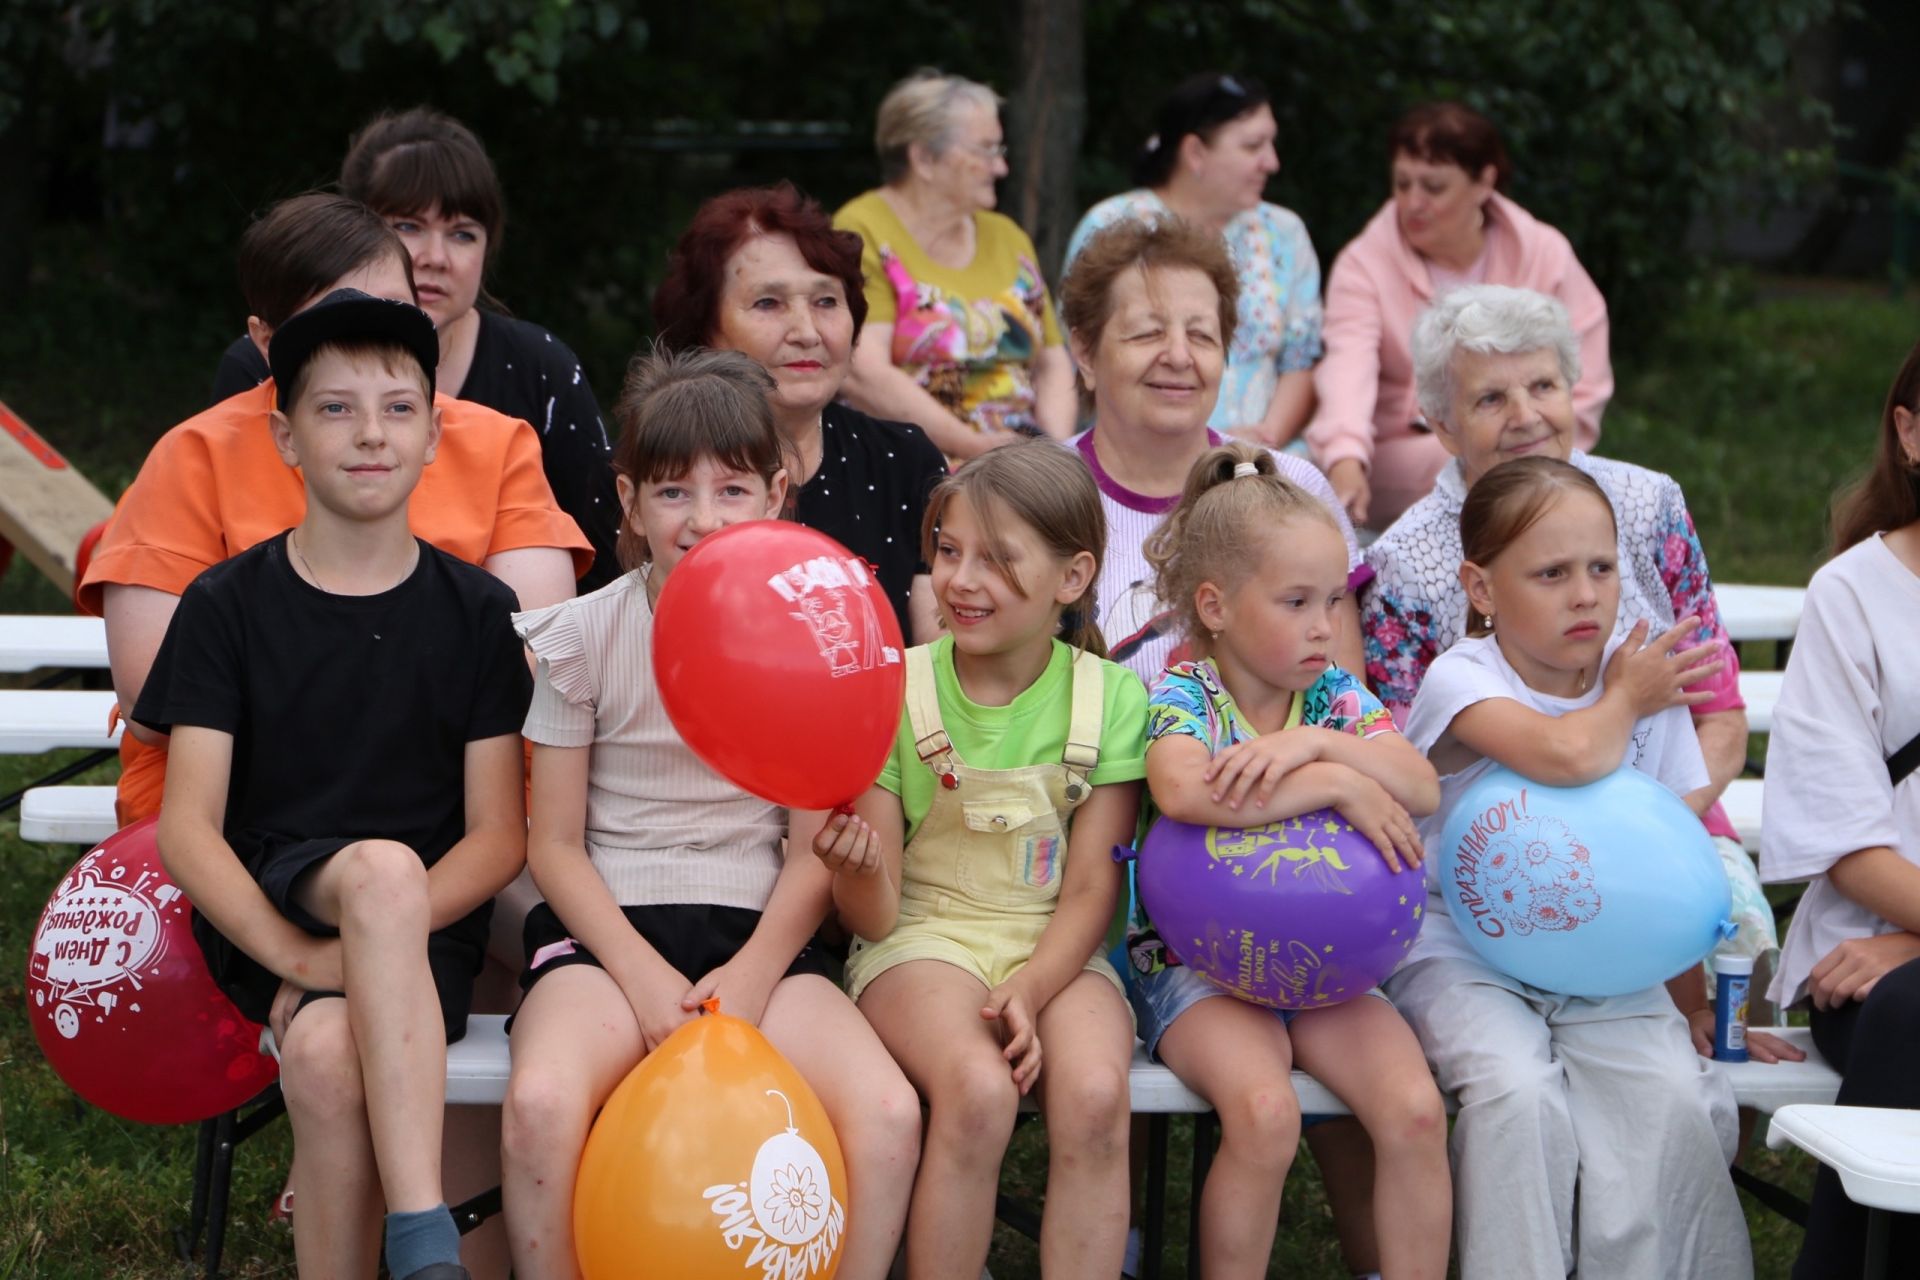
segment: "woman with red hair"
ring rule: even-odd
[[[734,190],[705,201],[676,245],[652,304],[660,345],[670,351],[696,346],[739,351],[762,364],[776,381],[772,402],[777,427],[789,452],[795,520],[832,536],[873,566],[910,643],[928,643],[938,631],[928,566],[920,558],[921,524],[929,491],[947,473],[943,455],[917,426],[871,418],[836,400],[851,368],[852,352],[867,312],[861,269],[862,241],[857,233],[835,229],[822,208],[786,182],[776,186]]]

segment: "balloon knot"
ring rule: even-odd
[[[1137,852],[1132,846],[1117,844],[1112,849],[1112,860],[1118,864],[1137,859]]]
[[[710,997],[701,1002],[700,1006],[703,1012],[709,1014],[718,1014],[720,1011],[720,1000],[716,997]]]
[[[1730,919],[1721,919],[1716,927],[1722,941],[1731,940],[1736,937],[1738,930],[1738,924]]]

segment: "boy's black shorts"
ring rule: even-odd
[[[336,937],[339,930],[315,918],[295,901],[295,891],[302,876],[360,838],[328,838],[298,841],[242,833],[234,842],[235,851],[273,905],[286,919],[315,937]],[[439,1001],[448,1044],[464,1037],[472,1001],[473,984],[483,964],[493,904],[489,899],[466,917],[428,936],[428,960]],[[282,980],[216,931],[206,919],[195,912],[192,926],[215,982],[245,1017],[265,1025]],[[345,997],[341,991],[310,991],[301,996],[294,1015],[318,999]]]

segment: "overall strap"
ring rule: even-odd
[[[1070,720],[1062,761],[1069,774],[1068,800],[1081,799],[1077,791],[1091,786],[1087,779],[1097,766],[1100,755],[1100,739],[1104,716],[1104,673],[1101,661],[1088,651],[1077,650],[1071,669],[1072,686]]]
[[[937,758],[951,755],[951,743],[944,729],[938,701],[937,685],[930,644],[909,648],[906,653],[906,707],[918,757],[937,773],[950,774],[952,765],[949,760],[944,768],[934,763]]]
[[[1920,766],[1920,735],[1916,735],[1905,744],[1888,759],[1887,764],[1889,774],[1892,784],[1897,787]]]

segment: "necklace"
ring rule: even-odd
[[[317,589],[326,594],[333,595],[344,594],[326,587],[300,547],[296,532],[289,531],[287,539],[288,546],[304,571],[306,578]],[[372,592],[364,594],[380,594],[399,584],[396,582],[381,588],[381,592]],[[413,571],[411,564],[400,577],[403,582]]]
[[[309,581],[318,589],[327,594],[337,594],[326,588],[300,548],[295,533],[289,531],[288,544],[304,571]]]

